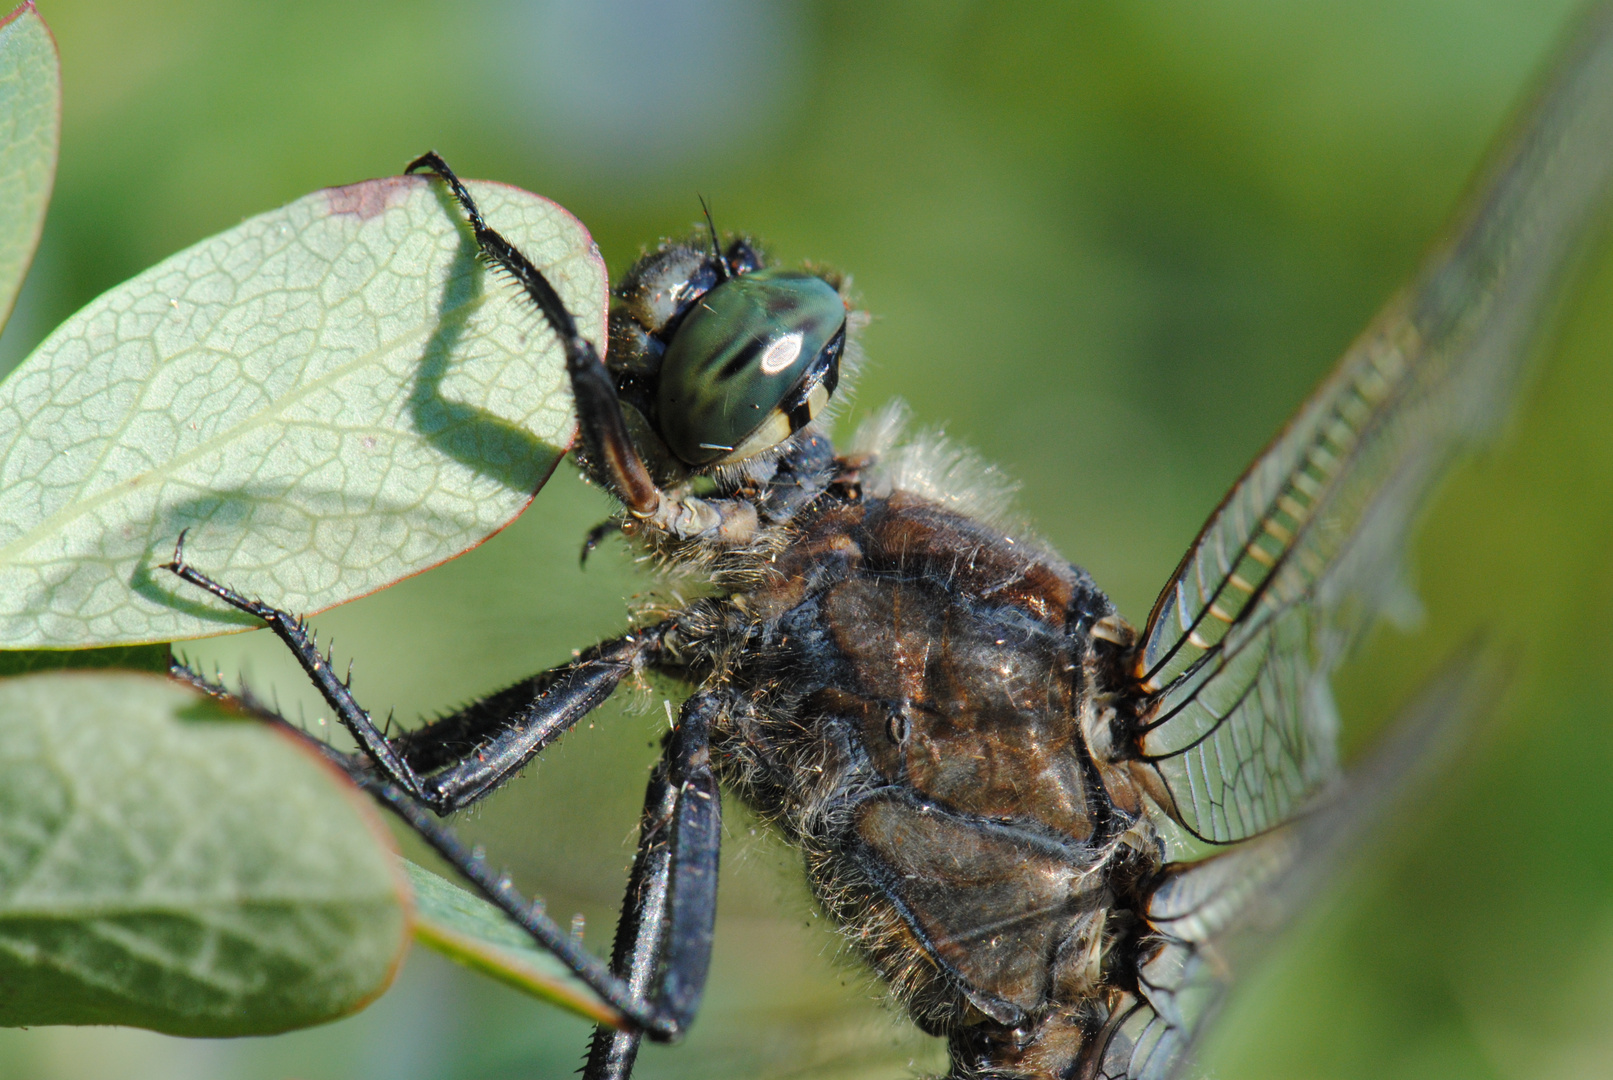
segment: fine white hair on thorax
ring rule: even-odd
[[[861,424],[851,442],[851,453],[870,456],[874,463],[861,474],[865,492],[883,498],[898,490],[908,492],[983,522],[999,526],[1014,524],[1005,521],[1018,486],[996,467],[984,461],[977,453],[950,440],[941,430],[923,430],[907,436],[910,409],[902,399],[894,399]]]

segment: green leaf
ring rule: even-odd
[[[415,936],[419,942],[472,969],[601,1024],[618,1025],[622,1017],[550,954],[536,947],[530,937],[495,906],[408,860],[400,860],[414,889],[416,909]]]
[[[440,563],[485,540],[521,512],[570,444],[575,426],[558,343],[524,295],[482,269],[460,212],[433,180],[409,176],[317,192],[195,245],[107,293],[63,324],[0,387],[0,647],[79,647],[170,640],[256,625],[157,569],[187,528],[187,557],[198,568],[233,587],[298,612],[319,611]],[[603,343],[607,283],[603,264],[585,230],[557,204],[503,185],[472,183],[487,217],[548,273],[589,339]]]
[[[58,57],[52,36],[30,0],[0,22],[0,326],[4,325],[12,309],[39,240],[52,187],[57,158],[60,123],[60,78]]]
[[[383,831],[367,801],[296,740],[256,721],[230,716],[215,702],[166,679],[133,673],[51,673],[0,680],[0,1025],[119,1024],[196,1037],[271,1033],[333,1019],[360,1008],[386,988],[408,942],[407,890]]]

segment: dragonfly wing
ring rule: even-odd
[[[1147,917],[1157,948],[1138,968],[1136,989],[1115,1008],[1095,1048],[1091,1076],[1108,1080],[1169,1080],[1180,1075],[1234,979],[1256,962],[1285,926],[1408,793],[1414,792],[1453,757],[1478,718],[1499,698],[1505,682],[1501,668],[1470,645],[1421,691],[1366,760],[1284,825],[1207,859],[1170,865],[1148,902]]]
[[[1129,748],[1154,775],[1148,783],[1171,816],[1202,841],[1227,844],[1270,829],[1337,772],[1330,674],[1364,627],[1406,597],[1401,570],[1408,532],[1433,487],[1457,455],[1490,439],[1508,412],[1528,349],[1583,237],[1599,217],[1613,171],[1613,15],[1605,5],[1590,15],[1520,126],[1495,156],[1449,238],[1433,252],[1410,288],[1390,303],[1307,403],[1237,483],[1209,519],[1157,601],[1140,640],[1134,676],[1149,706],[1129,736]]]

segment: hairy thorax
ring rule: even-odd
[[[790,542],[768,562],[757,586],[731,598],[730,616],[709,644],[734,704],[713,737],[718,766],[729,786],[804,847],[813,890],[922,1025],[933,1031],[977,1024],[1005,1034],[1095,998],[1107,978],[1105,954],[1130,920],[1123,894],[1159,854],[1135,816],[1117,807],[1083,741],[1081,717],[1102,677],[1088,630],[1114,610],[1088,576],[1040,547],[901,491],[825,503],[797,520]]]

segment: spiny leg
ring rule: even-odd
[[[170,665],[173,677],[305,740],[346,774],[350,779],[403,821],[486,898],[526,931],[538,945],[551,953],[623,1017],[623,1024],[665,1040],[676,1036],[683,1026],[666,1010],[635,991],[529,900],[514,888],[507,874],[495,870],[480,851],[465,844],[412,794],[377,772],[362,755],[343,753],[285,720],[280,714],[247,696],[233,694],[176,660]]]
[[[611,972],[626,981],[636,995],[649,998],[664,939],[671,846],[670,825],[676,809],[677,787],[669,781],[665,757],[654,769],[648,783],[641,818],[638,845],[615,934],[611,963]],[[583,1080],[622,1080],[630,1075],[642,1040],[638,1033],[599,1025],[593,1034]]]
[[[616,495],[635,517],[652,517],[662,503],[662,494],[632,444],[620,406],[614,381],[594,347],[578,331],[574,319],[548,280],[512,243],[487,225],[474,199],[444,159],[430,151],[410,163],[404,172],[431,171],[445,182],[465,212],[483,257],[511,275],[538,307],[562,344],[581,427],[591,449],[604,465]]]
[[[619,519],[613,518],[600,523],[589,530],[584,539],[579,558],[579,566],[586,567],[587,561],[591,554],[609,534],[621,531],[622,524]]]
[[[754,506],[741,499],[703,498],[688,494],[674,498],[664,493],[654,481],[628,434],[614,380],[594,346],[579,333],[573,318],[548,280],[513,244],[486,223],[473,197],[446,162],[433,151],[411,162],[405,172],[429,171],[441,178],[464,210],[483,258],[512,277],[538,307],[563,346],[581,431],[592,461],[599,466],[604,481],[633,517],[682,539],[700,538],[726,544],[746,544],[754,539],[758,523]]]
[[[393,782],[420,800],[425,798],[420,782],[413,769],[397,752],[354,698],[345,680],[337,677],[327,657],[320,654],[311,635],[299,617],[245,596],[197,571],[184,560],[185,529],[177,539],[173,560],[161,566],[188,583],[203,589],[236,609],[261,619],[286,645],[343,724],[373,762]]]
[[[567,664],[532,677],[475,702],[454,713],[391,739],[391,744],[421,777],[428,804],[448,811],[462,809],[501,785],[507,778],[609,698],[621,681],[643,666],[654,666],[664,658],[664,642],[676,623],[671,619],[592,646]]]
[[[407,824],[484,895],[619,1012],[627,1023],[660,1039],[674,1038],[687,1024],[693,1008],[667,1007],[648,998],[613,973],[513,887],[509,879],[432,816],[479,798],[601,702],[643,655],[653,659],[671,623],[599,645],[571,664],[525,681],[396,741],[386,739],[355,700],[345,682],[337,680],[301,620],[213,581],[183,561],[182,537],[168,570],[238,608],[263,619],[292,651],[365,752],[363,756],[345,754],[305,735],[356,782]],[[696,723],[697,742],[681,737],[674,744],[696,748],[700,761],[690,766],[672,757],[674,774],[715,800],[715,786],[704,758],[706,724]],[[176,661],[174,676],[216,697],[230,698],[249,711],[284,725],[282,717],[251,700],[235,697]],[[464,760],[453,760],[425,734],[460,740],[469,747]],[[706,799],[695,799],[698,804],[676,816],[691,819],[693,833],[717,832],[701,825]],[[418,772],[440,766],[441,770],[421,780]]]
[[[592,647],[571,663],[530,678],[393,740],[386,737],[356,700],[346,680],[337,678],[327,656],[322,655],[303,621],[296,615],[246,597],[200,572],[184,561],[182,532],[172,561],[164,568],[238,609],[261,619],[286,644],[343,725],[386,778],[440,816],[461,809],[487,794],[611,695],[620,681],[640,666],[656,661],[673,623],[668,621]]]
[[[638,847],[613,948],[612,972],[665,1010],[679,1032],[687,1028],[698,1009],[707,975],[714,927],[721,828],[720,793],[709,763],[710,724],[722,708],[722,698],[702,692],[686,701],[677,725],[647,786]],[[600,1027],[594,1033],[582,1080],[627,1080],[641,1043],[639,1033]]]

